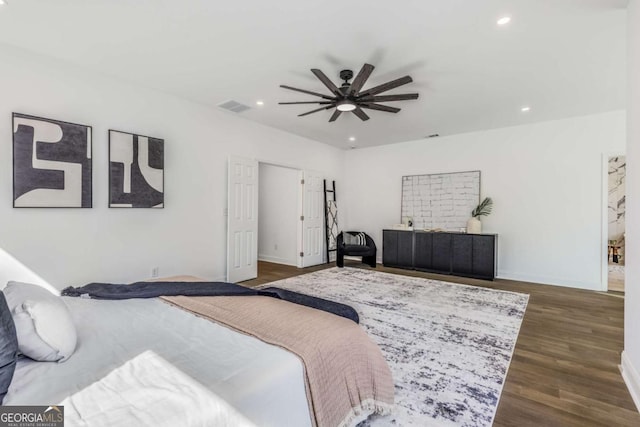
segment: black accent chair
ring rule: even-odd
[[[362,262],[374,268],[376,267],[376,259],[377,249],[375,243],[371,237],[365,233],[363,233],[367,243],[363,245],[345,244],[344,240],[343,232],[341,232],[337,235],[337,248],[336,265],[339,267],[344,267],[344,255],[353,256],[362,256]],[[350,231],[345,232],[353,236],[357,235],[360,232]]]

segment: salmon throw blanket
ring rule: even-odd
[[[319,427],[351,426],[354,421],[365,419],[368,414],[387,414],[391,412],[394,399],[394,385],[390,370],[379,348],[370,339],[361,327],[350,320],[319,310],[264,296],[240,297],[226,296],[208,297],[166,296],[161,298],[183,309],[292,352],[300,357],[304,365],[307,397],[313,425]]]

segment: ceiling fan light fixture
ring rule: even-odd
[[[320,93],[297,88],[285,85],[279,85],[283,88],[318,97],[322,100],[312,101],[282,102],[278,104],[317,104],[321,107],[298,115],[300,117],[327,110],[334,110],[328,122],[334,122],[345,112],[351,112],[362,121],[366,121],[371,118],[365,113],[364,109],[380,111],[391,113],[399,113],[400,108],[380,104],[380,102],[388,102],[418,99],[418,93],[387,95],[379,95],[379,94],[413,82],[411,76],[406,76],[363,90],[364,85],[374,69],[373,65],[365,63],[354,79],[352,70],[343,70],[339,73],[344,82],[339,88],[319,69],[311,69],[311,71],[324,85],[330,91],[331,95],[327,95]],[[353,82],[349,82],[353,77]]]
[[[336,107],[339,111],[346,112],[352,111],[356,109],[356,104],[349,100],[342,100],[337,103]]]

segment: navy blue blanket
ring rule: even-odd
[[[351,320],[359,324],[359,315],[351,306],[275,287],[260,289],[254,289],[231,283],[223,282],[137,282],[129,285],[101,283],[91,283],[82,287],[67,287],[62,292],[63,296],[77,297],[86,296],[95,299],[117,300],[139,298],[153,298],[161,296],[253,296],[257,295],[268,296],[328,312]]]

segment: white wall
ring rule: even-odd
[[[626,183],[627,199],[626,245],[625,310],[625,347],[622,357],[622,367],[623,375],[638,408],[640,408],[640,222],[636,219],[640,217],[640,0],[631,0],[628,7],[628,98],[627,121],[627,179]]]
[[[0,248],[10,256],[0,256],[0,262],[22,263],[19,268],[0,265],[0,288],[9,280],[28,280],[37,275],[57,288],[94,281],[124,282],[149,278],[151,266],[159,266],[161,276],[191,274],[210,279],[221,279],[225,276],[226,254],[226,205],[227,159],[230,154],[324,172],[328,178],[340,180],[343,151],[245,120],[234,115],[155,91],[134,86],[6,46],[0,46],[0,190]],[[93,209],[12,209],[12,169],[11,112],[18,112],[93,126]],[[107,131],[111,128],[165,138],[165,208],[157,210],[145,209],[107,209],[108,168]],[[7,271],[25,271],[24,275],[7,277]]]
[[[485,232],[499,233],[498,276],[504,278],[593,289],[601,289],[602,159],[603,152],[623,151],[625,142],[625,112],[617,112],[458,135],[350,151],[346,153],[345,188],[342,199],[346,201],[346,229],[363,230],[373,236],[378,246],[382,247],[382,229],[400,221],[401,179],[404,175],[481,170],[481,197],[491,196],[494,201],[493,213],[483,221]]]
[[[295,169],[260,163],[259,168],[259,209],[258,256],[259,260],[296,266],[299,250],[297,242],[298,238],[299,218],[301,210],[301,205],[299,200],[300,190],[300,171]]]

